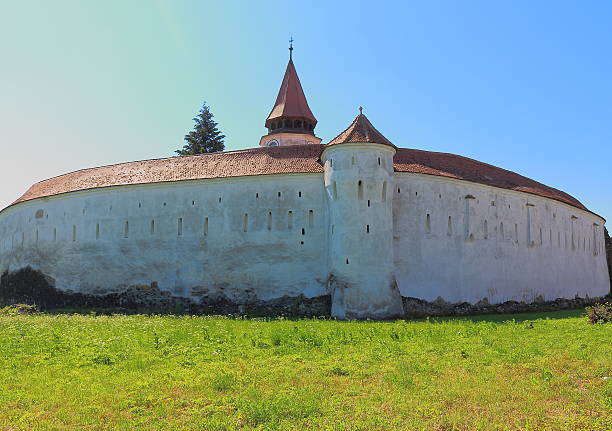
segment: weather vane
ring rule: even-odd
[[[293,45],[292,45],[294,40],[292,36],[291,37],[289,41],[290,45],[289,47],[290,55],[290,60],[292,60],[292,57]]]

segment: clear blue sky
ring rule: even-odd
[[[6,206],[36,181],[81,168],[126,161],[171,156],[193,124],[191,119],[206,99],[226,136],[227,150],[255,147],[264,131],[264,121],[273,104],[288,58],[287,41],[292,34],[295,39],[294,60],[312,110],[318,119],[317,134],[326,141],[350,124],[360,104],[374,125],[398,146],[460,154],[510,169],[574,195],[596,213],[612,220],[612,1],[539,1],[305,2],[159,1],[54,1],[0,0],[0,182],[0,207]]]

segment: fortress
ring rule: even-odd
[[[301,298],[305,301],[327,298],[328,313],[339,318],[391,318],[404,315],[403,297],[428,301],[500,303],[605,296],[610,288],[604,241],[604,219],[588,210],[572,196],[512,172],[457,155],[400,148],[385,138],[361,112],[346,129],[324,146],[315,134],[316,120],[309,107],[291,58],[274,106],[265,123],[269,133],[261,138],[259,148],[134,162],[81,170],[39,182],[0,213],[0,273],[10,274],[29,266],[50,278],[57,289],[101,296],[137,285],[156,285],[165,294],[199,303],[220,301],[243,306],[284,298]]]

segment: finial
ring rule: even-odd
[[[292,54],[293,48],[292,44],[294,40],[292,36],[291,37],[289,42],[290,44],[289,48],[290,56],[290,60],[292,60]]]
[[[362,115],[363,107],[362,106],[358,106],[360,107],[358,108],[360,113],[360,115]]]

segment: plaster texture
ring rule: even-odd
[[[485,298],[492,304],[509,300],[530,301],[606,295],[610,288],[604,243],[604,220],[599,216],[555,200],[521,192],[432,175],[393,172],[393,146],[357,143],[326,147],[321,157],[325,173],[267,175],[118,186],[67,193],[18,203],[0,211],[0,273],[30,266],[55,279],[57,289],[101,295],[124,290],[131,285],[157,285],[161,291],[203,303],[224,299],[237,304],[287,297],[332,295],[331,315],[341,318],[388,318],[403,315],[402,296],[434,301],[439,297],[449,302],[478,302]]]

